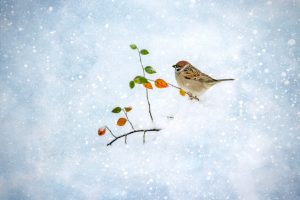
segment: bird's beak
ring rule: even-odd
[[[175,66],[177,65],[172,65],[173,68],[177,67]]]

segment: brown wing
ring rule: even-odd
[[[204,73],[199,70],[191,65],[187,67],[182,71],[184,78],[197,81],[206,82],[212,82],[216,81],[216,80]]]

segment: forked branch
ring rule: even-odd
[[[111,146],[114,142],[124,137],[126,142],[127,139],[127,136],[135,133],[142,132],[144,133],[143,138],[143,143],[145,143],[145,134],[148,132],[157,132],[161,130],[162,129],[155,128],[151,128],[153,129],[142,129],[136,130],[120,135],[116,137],[107,144],[107,146]]]

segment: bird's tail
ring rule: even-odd
[[[230,79],[232,78],[228,79],[220,79],[216,80],[219,82],[226,81],[233,81],[235,79]]]

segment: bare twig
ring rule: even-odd
[[[116,137],[107,144],[107,146],[111,146],[113,143],[119,139],[124,137],[125,138],[125,142],[127,142],[127,136],[132,134],[140,132],[144,132],[144,134],[147,132],[157,132],[161,130],[162,129],[154,128],[152,129],[145,129],[135,130],[121,135]]]
[[[134,129],[133,125],[129,119],[127,114],[126,110],[122,109],[122,110],[126,117],[128,122],[129,122],[133,130],[135,130],[135,127]]]
[[[145,87],[146,92],[146,96],[148,105],[148,109],[150,117],[153,123],[153,117],[151,111],[151,105],[149,99],[148,89],[146,88]],[[144,67],[142,61],[140,51],[138,47],[137,49],[139,57],[139,60],[142,68],[143,76],[146,77],[145,74]]]
[[[180,90],[180,89],[183,90],[183,89],[172,84],[167,82],[169,86],[170,85],[172,87],[173,87]]]
[[[107,126],[105,126],[107,129],[111,134],[114,138],[117,138],[112,132],[110,128]]]
[[[153,117],[151,111],[151,107],[149,99],[148,90],[146,87],[145,91],[146,89],[146,96],[148,105],[148,109],[150,117],[153,123]]]

